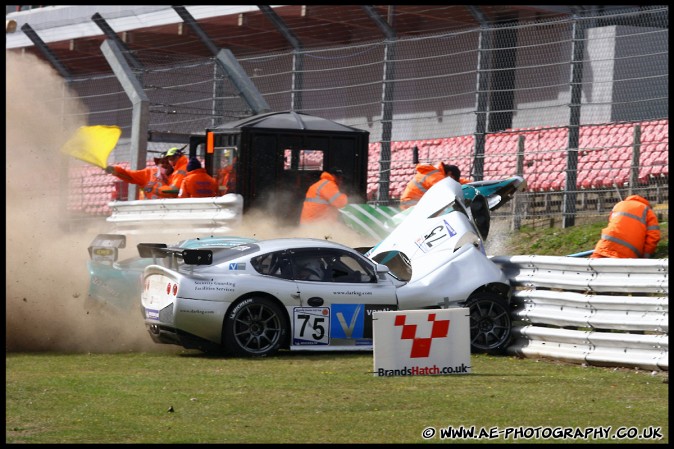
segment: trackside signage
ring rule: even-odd
[[[467,374],[471,372],[470,357],[470,329],[468,308],[403,311],[382,311],[373,313],[373,336],[374,376],[401,376]]]

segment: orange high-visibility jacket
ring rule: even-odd
[[[600,239],[596,245],[592,257],[629,258],[651,257],[654,253],[660,238],[660,233],[658,220],[649,203],[646,199],[638,195],[630,195],[623,201],[616,204],[610,213],[608,226],[602,230]]]
[[[119,166],[113,166],[114,171],[112,174],[123,181],[140,186],[142,190],[140,192],[140,198],[150,199],[165,198],[161,191],[161,187],[165,186],[168,182],[167,178],[162,172],[161,167],[157,166],[153,167],[149,167],[139,170],[128,170]]]
[[[336,220],[338,217],[338,209],[343,207],[348,204],[348,198],[346,194],[340,192],[334,176],[327,172],[323,172],[320,177],[319,181],[311,185],[307,191],[300,219],[300,223],[306,223],[321,219],[329,219]]]
[[[419,200],[430,187],[439,181],[445,178],[443,171],[432,165],[428,164],[419,164],[415,167],[417,172],[412,180],[407,185],[401,197],[400,205],[401,209],[406,209],[417,204]]]
[[[177,198],[183,181],[187,173],[188,158],[186,155],[182,155],[175,164],[173,172],[169,177],[169,181],[168,185],[164,186],[160,189],[162,193],[166,197]]]
[[[218,175],[219,179],[219,185],[220,191],[224,194],[230,192],[234,192],[236,188],[236,171],[234,167],[234,164],[230,164],[221,169]]]
[[[199,168],[188,172],[183,181],[178,197],[181,198],[189,198],[212,197],[218,196],[218,184],[216,180],[208,174],[205,168]]]

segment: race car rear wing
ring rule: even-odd
[[[118,259],[118,249],[126,247],[126,238],[124,235],[116,234],[98,234],[94,239],[88,248],[90,259],[95,262],[111,264]]]
[[[185,264],[190,265],[211,265],[213,258],[213,254],[212,250],[196,249],[187,249],[176,247],[169,247],[165,244],[161,243],[139,243],[137,246],[138,251],[141,258],[153,258],[156,264],[157,259],[162,259],[169,258],[169,267],[177,270],[177,259],[182,259]]]

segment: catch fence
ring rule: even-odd
[[[618,12],[588,12],[571,17],[530,22],[510,22],[429,35],[365,42],[356,45],[300,49],[256,55],[236,55],[239,63],[273,111],[298,110],[370,132],[368,203],[395,205],[417,162],[435,163],[441,160],[460,166],[463,176],[478,180],[524,175],[529,187],[512,206],[497,212],[519,224],[572,226],[577,218],[604,219],[615,202],[630,193],[644,194],[664,216],[668,211],[668,6],[650,6]],[[149,50],[133,52],[144,68],[133,72],[150,100],[147,129],[156,134],[203,134],[205,129],[254,114],[214,58],[194,60],[190,55]],[[133,108],[116,76],[102,74],[68,81],[73,95],[51,99],[61,105],[74,101],[86,104],[88,124],[114,124],[123,128],[123,137],[110,163],[130,162]],[[72,160],[71,189],[70,218],[105,215],[113,187],[109,176],[91,173]],[[160,152],[176,143],[148,141],[148,152]]]

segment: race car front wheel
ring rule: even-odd
[[[488,293],[480,293],[467,302],[466,306],[470,311],[470,324],[471,352],[476,353],[486,353],[494,355],[500,354],[504,354],[510,342],[512,334],[512,324],[509,307],[504,299],[496,295]]]
[[[255,297],[242,300],[228,312],[225,318],[223,328],[223,348],[225,352],[237,356],[249,357],[254,356],[267,356],[275,354],[279,349],[288,331],[285,316],[280,306],[270,298]]]

